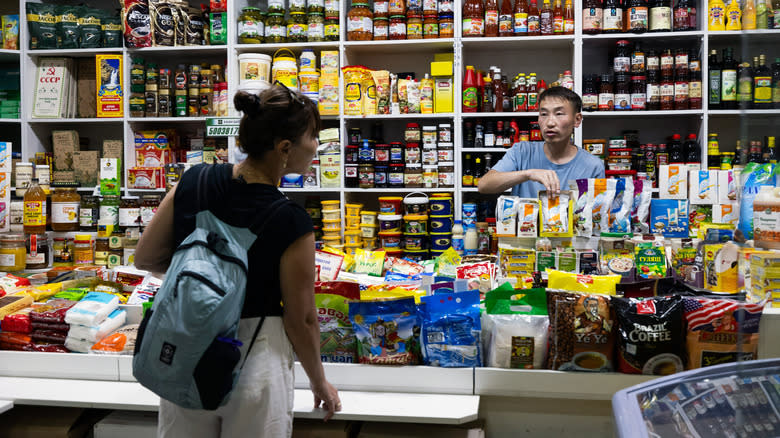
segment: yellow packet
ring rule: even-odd
[[[55,288],[33,287],[26,287],[16,291],[13,295],[22,295],[31,297],[34,301],[38,302],[42,302],[46,301],[60,291]]]
[[[374,251],[370,251],[361,249],[357,249],[355,255],[355,273],[366,274],[373,276],[381,277],[383,272],[386,252],[382,250]]]
[[[735,228],[733,224],[724,224],[703,222],[699,226],[697,233],[697,239],[704,240],[707,234],[707,231],[711,229],[728,230],[734,230]]]
[[[371,71],[367,69],[363,70],[362,88],[363,96],[362,109],[363,115],[377,115],[377,87]]]
[[[548,289],[560,290],[578,292],[593,294],[616,295],[616,285],[621,282],[621,275],[586,275],[560,271],[551,269],[547,269],[548,277]]]
[[[331,246],[325,245],[322,247],[322,251],[323,251],[339,255],[343,257],[342,271],[347,272],[354,272],[355,266],[355,259],[353,256],[349,255],[342,251]]]
[[[379,285],[375,285],[369,287],[360,293],[360,299],[363,301],[373,301],[413,297],[416,304],[420,304],[421,297],[425,295],[425,291],[414,289],[405,288],[401,286]]]
[[[455,278],[457,273],[457,268],[461,262],[461,256],[451,246],[436,258],[435,272],[440,276],[450,277]]]

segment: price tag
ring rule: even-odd
[[[234,117],[236,118],[206,118],[206,137],[225,137],[238,136],[240,122],[240,118]]]

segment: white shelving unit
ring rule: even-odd
[[[702,149],[702,158],[706,161],[706,139],[712,123],[713,132],[720,130],[722,150],[733,149],[733,141],[743,129],[754,129],[757,137],[775,134],[774,128],[780,121],[780,110],[709,110],[707,103],[707,71],[709,50],[734,45],[739,59],[762,52],[770,62],[779,54],[776,43],[780,40],[780,30],[763,30],[736,32],[711,32],[706,29],[706,3],[699,6],[700,31],[633,34],[629,33],[584,35],[581,30],[581,2],[575,2],[576,34],[532,37],[461,38],[461,11],[457,4],[455,10],[455,38],[443,39],[387,41],[346,41],[345,17],[350,5],[349,0],[341,1],[341,40],[337,42],[274,44],[237,44],[235,20],[243,6],[265,6],[265,0],[238,0],[228,2],[228,44],[224,46],[127,48],[28,51],[28,33],[26,20],[20,20],[20,51],[0,50],[0,63],[18,63],[22,71],[22,117],[18,119],[0,119],[0,132],[5,136],[15,137],[11,130],[19,130],[23,160],[37,152],[50,150],[50,130],[72,127],[91,140],[93,149],[103,138],[122,138],[125,145],[124,163],[129,167],[135,163],[133,131],[137,129],[177,128],[200,129],[203,118],[129,118],[129,104],[125,98],[125,117],[116,119],[34,119],[30,118],[35,61],[44,56],[90,57],[98,53],[120,53],[124,55],[124,83],[127,91],[132,57],[139,56],[163,66],[174,67],[179,63],[209,62],[226,63],[230,95],[237,89],[237,56],[244,53],[263,53],[271,55],[279,49],[287,48],[297,55],[304,49],[339,51],[341,66],[358,64],[395,71],[413,71],[418,78],[424,76],[435,53],[451,53],[454,58],[454,112],[445,114],[423,114],[351,116],[341,115],[323,117],[324,127],[339,127],[342,143],[346,143],[348,128],[360,126],[366,136],[374,123],[383,123],[385,137],[398,136],[406,123],[434,124],[448,123],[452,124],[456,161],[455,171],[457,184],[454,189],[283,189],[297,200],[308,194],[319,194],[325,199],[339,199],[344,204],[358,197],[363,201],[378,193],[453,192],[457,217],[464,199],[487,199],[472,188],[461,188],[462,153],[504,153],[502,148],[462,148],[462,128],[465,121],[511,119],[525,123],[538,117],[538,112],[506,113],[462,113],[460,104],[462,73],[467,64],[485,70],[493,64],[513,76],[517,72],[534,72],[549,82],[564,70],[572,70],[575,80],[575,91],[581,92],[583,74],[608,72],[608,62],[617,40],[625,39],[643,43],[644,47],[699,47],[702,63],[704,92],[702,109],[681,111],[643,111],[585,112],[582,126],[574,134],[578,145],[586,138],[600,138],[618,135],[625,129],[639,129],[642,142],[662,142],[673,133],[697,133]],[[87,0],[91,7],[115,9],[113,0]],[[235,140],[229,139],[230,156],[235,157]],[[25,0],[19,0],[19,11],[25,11]]]

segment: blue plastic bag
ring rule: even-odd
[[[481,365],[480,342],[481,327],[478,290],[453,293],[436,293],[435,295],[422,297],[422,304],[419,308],[422,318],[422,327],[421,338],[423,354],[426,365],[444,367],[476,367]]]

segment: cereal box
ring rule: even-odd
[[[172,130],[158,130],[156,131],[138,131],[134,133],[135,138],[136,162],[136,167],[160,167],[173,162],[171,148],[172,146],[171,141],[175,134]]]
[[[735,201],[727,203],[714,205],[712,212],[712,222],[718,224],[730,224],[736,226],[738,225],[739,215],[739,203]]]
[[[123,117],[123,113],[124,107],[123,103],[122,68],[122,61],[123,55],[119,54],[99,54],[95,56],[96,60],[96,77],[97,117]]]
[[[673,165],[661,165],[659,171],[659,197],[662,199],[686,199],[688,194],[688,168],[684,165],[671,164]]]
[[[152,189],[165,188],[165,173],[163,167],[133,167],[128,170],[128,187],[135,189]]]
[[[688,200],[653,199],[651,202],[650,225],[650,231],[655,234],[661,234],[665,237],[670,238],[683,238],[688,237],[689,233],[688,224],[689,219],[688,214]]]
[[[718,170],[717,195],[717,203],[721,204],[725,204],[733,202],[737,200],[737,188],[738,184],[736,179],[737,175],[731,170]]]

